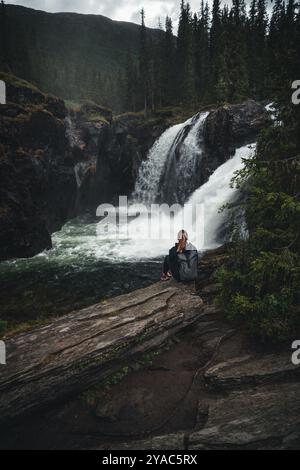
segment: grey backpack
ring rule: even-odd
[[[197,279],[198,273],[198,252],[192,244],[188,243],[186,249],[183,253],[178,254],[179,274],[181,281],[192,281]]]

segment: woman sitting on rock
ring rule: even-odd
[[[198,252],[195,246],[188,242],[188,235],[185,230],[181,230],[178,234],[178,242],[169,250],[169,254],[165,257],[163,265],[163,273],[161,277],[161,281],[166,281],[174,277],[178,281],[191,281],[197,279],[198,259]]]

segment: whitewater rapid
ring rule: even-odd
[[[159,257],[165,254],[173,244],[178,231],[183,228],[187,230],[190,236],[190,241],[195,244],[200,251],[215,248],[222,244],[222,240],[218,240],[218,233],[228,216],[228,208],[220,212],[220,208],[229,202],[233,202],[238,197],[238,191],[229,184],[236,171],[242,169],[244,165],[243,160],[252,157],[256,145],[252,144],[237,149],[234,156],[222,165],[210,176],[209,180],[193,193],[184,206],[172,215],[167,212],[149,213],[149,207],[132,204],[129,209],[133,213],[140,213],[139,217],[131,222],[126,226],[120,226],[118,230],[122,239],[112,241],[109,235],[102,240],[101,248],[94,247],[95,256],[131,260],[143,259]],[[153,238],[147,237],[151,229],[154,234]]]

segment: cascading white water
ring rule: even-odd
[[[201,172],[201,166],[203,151],[203,134],[204,124],[208,113],[199,113],[193,117],[189,126],[181,137],[175,144],[166,163],[160,183],[159,200],[170,204],[176,202],[183,204],[187,199],[200,184]]]
[[[243,160],[248,159],[252,156],[255,149],[255,144],[251,144],[237,149],[234,156],[216,169],[207,182],[194,192],[188,202],[188,207],[194,208],[196,204],[203,204],[204,244],[202,249],[209,249],[220,245],[220,240],[218,240],[218,232],[220,228],[225,221],[228,215],[228,210],[218,211],[222,206],[229,202],[233,202],[238,195],[238,190],[231,187],[230,182],[236,171],[242,169],[244,165]]]
[[[132,201],[148,204],[154,202],[158,194],[160,180],[169,155],[171,154],[173,149],[180,137],[183,130],[192,123],[194,116],[183,123],[175,125],[166,130],[154,144],[150,150],[147,159],[141,164],[135,185],[134,191],[132,195]]]
[[[89,237],[87,251],[99,258],[121,260],[134,260],[158,257],[166,253],[173,244],[176,234],[181,228],[185,228],[190,234],[191,241],[195,243],[199,250],[214,248],[222,243],[218,236],[227,216],[226,210],[220,213],[219,209],[228,202],[232,202],[238,196],[238,191],[230,186],[230,182],[235,172],[243,167],[243,159],[247,159],[252,155],[255,145],[245,146],[237,149],[234,156],[216,169],[212,174],[207,182],[193,192],[185,204],[176,208],[173,214],[167,211],[161,211],[149,213],[149,209],[157,200],[160,195],[162,177],[169,171],[170,185],[178,191],[178,182],[170,171],[170,162],[176,160],[176,169],[180,168],[180,177],[184,180],[189,177],[189,172],[195,171],[197,159],[201,159],[204,150],[201,141],[202,131],[207,113],[197,115],[180,125],[174,126],[169,129],[159,138],[150,151],[148,158],[141,166],[129,210],[132,214],[140,214],[127,224],[119,224],[119,238],[113,237],[114,227],[107,232],[107,236],[101,236],[100,240]],[[159,197],[159,204],[166,202]],[[150,231],[154,230],[155,234],[150,236]]]
[[[69,112],[65,119],[66,129],[66,136],[69,142],[70,147],[73,148],[77,147],[79,148],[85,144],[81,139],[80,134],[76,129],[76,127]],[[96,164],[97,157],[96,152],[93,157],[89,157],[89,159],[84,161],[80,161],[74,165],[74,170],[77,187],[80,188],[83,180],[84,175],[86,171],[92,164]]]
[[[205,121],[209,113],[208,112],[204,113],[201,113],[185,139],[182,144],[180,151],[180,158],[178,164],[178,173],[184,176],[182,179],[182,183],[186,185],[195,176],[196,166],[197,163],[201,158],[203,150],[202,146],[203,140],[202,130]]]
[[[201,158],[202,150],[202,132],[205,120],[209,113],[198,113],[184,123],[173,126],[164,132],[151,148],[147,159],[141,164],[132,197],[132,201],[143,203],[147,205],[156,202],[181,202],[185,201],[187,196],[191,194],[197,185],[196,181],[197,173],[197,166]]]
[[[74,147],[79,145],[80,144],[80,140],[76,132],[74,124],[71,117],[70,113],[69,112],[65,119],[66,129],[66,136],[68,140],[71,147]]]
[[[228,202],[232,202],[238,196],[238,191],[230,186],[230,182],[235,172],[243,168],[243,160],[248,158],[254,153],[255,143],[237,149],[233,157],[217,168],[206,183],[194,192],[183,208],[171,218],[169,213],[152,214],[151,221],[152,227],[158,227],[160,236],[153,240],[142,235],[148,233],[150,219],[146,210],[141,216],[129,223],[129,227],[119,228],[124,238],[118,241],[110,242],[109,236],[101,249],[101,258],[103,255],[103,246],[108,249],[107,255],[121,259],[142,259],[163,256],[174,243],[174,236],[181,228],[185,228],[189,233],[191,242],[195,243],[199,250],[211,249],[220,246],[221,242],[216,235],[227,217],[227,210],[220,212],[219,208]],[[201,209],[197,214],[201,214],[200,220],[195,220],[197,207]],[[170,237],[170,227],[174,229],[174,233]],[[140,209],[136,205],[137,213]],[[126,229],[127,239],[125,235]]]

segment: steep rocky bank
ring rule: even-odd
[[[173,112],[169,113],[158,113],[146,119],[142,113],[130,113],[118,116],[105,125],[102,130],[98,135],[97,154],[95,165],[90,166],[85,173],[80,190],[79,197],[79,208],[95,207],[102,202],[109,202],[118,198],[119,195],[128,195],[132,192],[140,164],[146,157],[149,150],[155,141],[174,119]]]
[[[64,120],[67,112],[63,101],[57,98],[43,94],[35,87],[14,77],[1,74],[1,79],[5,80],[7,87],[7,104],[0,107],[0,260],[17,257],[27,257],[32,256],[46,248],[51,248],[51,233],[61,227],[73,214],[76,194],[76,183],[74,174],[72,157],[66,136]]]

